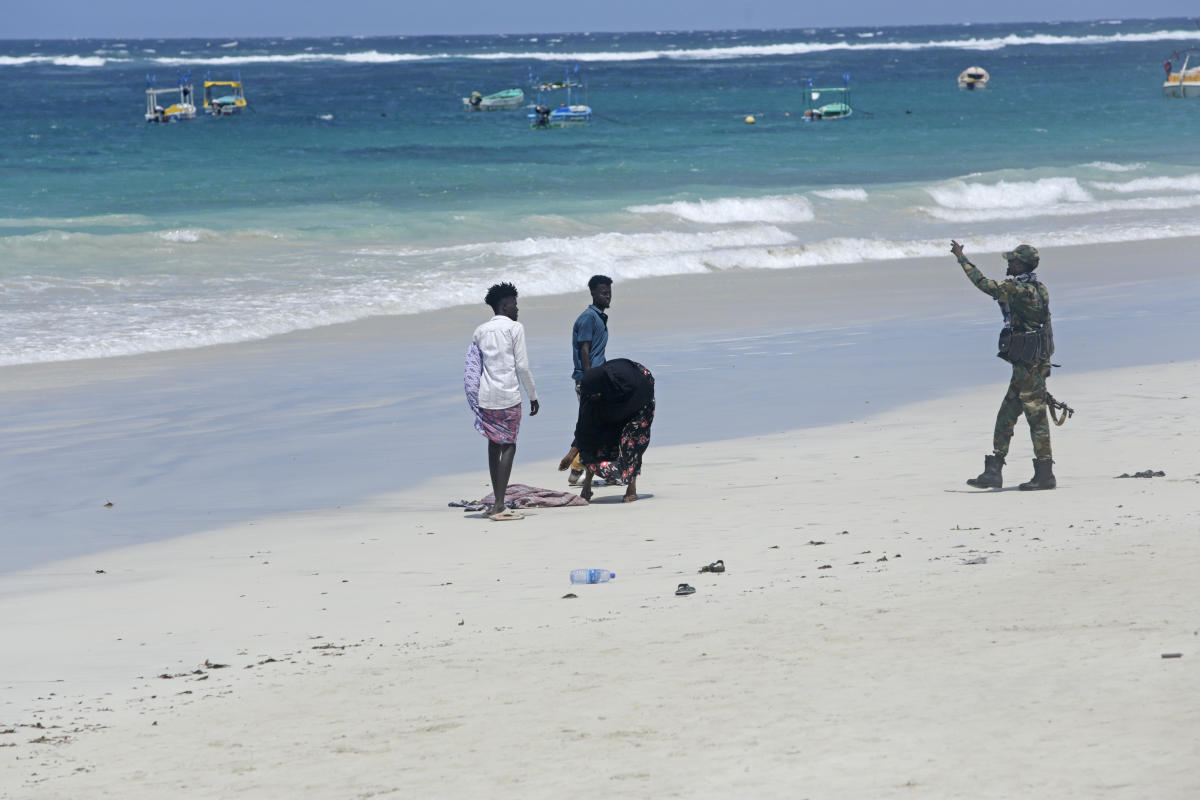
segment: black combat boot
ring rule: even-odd
[[[1034,477],[1028,482],[1019,485],[1020,490],[1047,490],[1056,488],[1056,479],[1052,471],[1053,460],[1049,459],[1036,459],[1033,461],[1035,472]]]
[[[1004,457],[996,455],[986,455],[985,460],[985,469],[978,477],[966,480],[968,485],[978,488],[1002,488],[1003,484],[1001,471],[1005,461]]]

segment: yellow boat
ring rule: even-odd
[[[203,84],[203,109],[205,113],[215,116],[230,116],[241,112],[247,105],[240,75],[235,75],[236,79],[227,81],[216,81],[206,78]]]
[[[171,88],[158,88],[151,77],[147,76],[145,121],[149,122],[164,123],[195,118],[196,109],[193,103],[194,91],[188,75],[179,75],[178,86]],[[165,107],[160,104],[160,96],[179,94],[179,100]]]
[[[1166,75],[1162,88],[1164,97],[1200,97],[1200,66],[1188,67],[1190,59],[1200,53],[1200,48],[1189,48],[1173,53],[1164,63]],[[1181,66],[1177,71],[1173,71],[1173,62],[1182,58]]]

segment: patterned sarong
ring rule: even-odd
[[[521,404],[505,409],[482,409],[478,404],[480,377],[482,373],[482,355],[478,346],[473,342],[467,350],[464,366],[464,390],[468,404],[474,415],[474,427],[480,434],[497,443],[515,443],[518,435],[522,412]]]
[[[479,416],[478,421],[483,433],[490,441],[503,444],[516,443],[522,416],[522,408],[521,403],[506,409],[479,409]]]

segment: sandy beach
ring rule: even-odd
[[[1059,249],[1051,277],[1059,356],[1073,367],[1051,377],[1051,391],[1079,412],[1053,434],[1059,490],[1025,494],[1014,487],[1032,474],[1027,427],[1019,422],[1002,491],[974,492],[962,482],[979,471],[1006,376],[991,352],[997,316],[948,256],[849,268],[660,279],[617,286],[612,324],[620,355],[650,352],[664,398],[635,505],[602,487],[591,507],[538,510],[519,522],[493,523],[446,503],[487,493],[486,468],[456,383],[463,345],[480,309],[372,321],[243,345],[123,360],[6,369],[11,460],[22,454],[35,465],[11,482],[5,522],[25,560],[0,573],[0,796],[7,798],[307,797],[560,797],[586,787],[622,797],[1192,798],[1200,794],[1200,702],[1195,695],[1200,635],[1194,576],[1200,567],[1200,362],[1188,303],[1197,290],[1184,259],[1190,240],[1121,247]],[[580,297],[521,300],[547,416],[527,420],[512,480],[565,489],[555,465],[573,409],[568,381],[551,367],[566,351],[560,336]],[[90,525],[92,539],[64,558],[31,539],[69,524]],[[81,470],[60,478],[71,499],[45,511],[47,472],[69,457]],[[611,584],[572,587],[566,576],[575,567],[604,567],[618,573]],[[378,366],[402,341],[411,355],[399,378],[379,378]],[[1140,336],[1141,346],[1097,340],[1115,317]],[[396,458],[427,465],[423,478],[411,471],[371,474]],[[716,383],[715,405],[688,408],[696,388]],[[951,332],[917,350],[931,321]],[[900,332],[890,344],[861,335],[891,326]],[[728,566],[720,576],[696,572],[718,558]],[[439,454],[428,438],[458,430]],[[1146,264],[1134,279],[1125,271],[1134,253]],[[133,388],[143,404],[133,410],[119,400]],[[382,438],[381,419],[406,430]],[[977,263],[998,277],[995,254]],[[1146,469],[1164,476],[1118,479]],[[450,418],[422,433],[424,419]]]

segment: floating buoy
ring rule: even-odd
[[[756,123],[755,117],[752,115],[748,115],[745,119],[745,124],[752,125]]]

